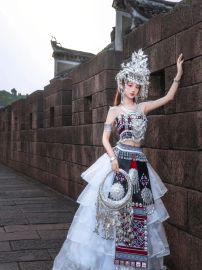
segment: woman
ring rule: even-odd
[[[148,161],[142,150],[141,145],[145,135],[147,124],[146,114],[151,111],[167,103],[173,99],[178,87],[179,81],[182,75],[182,53],[177,60],[177,75],[168,93],[163,97],[154,101],[137,103],[138,99],[145,99],[148,94],[149,76],[150,72],[147,66],[147,59],[141,50],[132,54],[132,61],[126,65],[122,64],[122,69],[116,76],[118,88],[113,107],[109,110],[104,127],[102,141],[107,153],[105,153],[80,176],[89,183],[76,201],[81,204],[75,215],[66,239],[54,262],[53,270],[137,270],[141,269],[158,270],[167,269],[163,264],[163,257],[170,254],[169,248],[162,222],[167,219],[169,215],[160,197],[164,195],[167,189]],[[120,138],[115,147],[111,147],[109,140],[112,128],[114,122]],[[124,206],[115,211],[114,205],[129,198],[132,189],[131,197]],[[109,207],[106,207],[105,201],[109,203]]]

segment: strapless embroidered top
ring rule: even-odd
[[[125,112],[121,114],[116,117],[115,122],[115,126],[120,137],[119,142],[122,142],[127,140],[131,140],[137,143],[144,139],[145,138],[145,134],[147,127],[147,121],[148,121],[146,116],[141,110],[138,104],[136,104],[137,109],[128,109],[122,106],[121,105],[121,110]]]

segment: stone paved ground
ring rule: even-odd
[[[78,207],[78,204],[37,181],[29,177],[15,171],[5,166],[0,163],[0,270],[52,270],[53,261],[60,249],[66,237],[68,229],[73,218],[74,214]]]

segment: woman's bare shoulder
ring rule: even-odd
[[[113,114],[116,115],[120,113],[120,106],[122,105],[118,105],[116,106],[110,106],[110,112],[111,110]]]
[[[110,106],[108,112],[106,120],[105,124],[106,123],[111,123],[115,120],[117,113],[117,106]]]
[[[109,123],[113,122],[114,122],[114,121],[119,114],[121,113],[121,109],[120,106],[110,106],[109,110],[108,111],[107,120],[106,118],[106,123],[111,122]]]
[[[116,106],[110,106],[110,109],[115,109],[115,110],[121,106],[121,104],[120,104]]]
[[[117,106],[110,106],[109,110],[109,114],[114,115],[116,115],[117,111]]]
[[[145,113],[145,107],[147,102],[142,102],[138,103],[138,104],[143,113]]]

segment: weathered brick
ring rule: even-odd
[[[64,239],[66,238],[68,230],[50,230],[46,231],[39,231],[38,233],[42,240],[43,239],[62,239],[60,238]]]
[[[63,116],[72,115],[72,105],[59,105],[55,107],[54,110],[54,115],[55,117],[59,116]]]
[[[57,116],[59,117],[55,117],[54,120],[54,127],[70,126],[72,125],[72,116]]]
[[[70,177],[71,181],[81,184],[83,183],[83,181],[80,175],[81,175],[82,171],[82,166],[77,164],[70,164]]]
[[[30,231],[51,230],[65,230],[69,229],[70,225],[69,223],[62,223],[60,224],[37,224],[31,225],[33,224],[25,225],[12,225],[4,226],[6,232],[23,232]],[[29,242],[28,240],[27,242]]]
[[[181,249],[180,248],[179,257],[179,270],[187,270],[191,269],[196,270],[200,269],[202,260],[201,258],[202,250],[202,240],[192,235],[190,235],[186,232],[180,230],[179,233],[179,247],[185,247]]]
[[[202,27],[202,23],[200,24],[198,24],[184,31],[177,34],[176,37],[176,56],[183,52],[183,59],[185,60],[193,58],[198,56],[202,54],[201,35]],[[186,44],[186,46],[183,45]]]
[[[77,113],[73,113],[72,116],[72,125],[75,126],[79,125],[79,112]]]
[[[199,0],[192,0],[192,23],[193,25],[200,22],[202,19],[201,15],[202,11],[202,2]]]
[[[87,125],[83,125],[79,126],[78,135],[78,143],[84,145],[92,145],[93,143],[93,125],[91,124],[85,124]],[[84,135],[85,133],[85,137]]]
[[[202,73],[200,72],[202,69],[202,56],[198,57],[197,57],[193,59],[192,64],[192,68],[190,72],[191,72],[192,76],[192,84],[201,83],[202,81]]]
[[[0,242],[0,252],[10,251],[11,250],[9,242],[8,241],[6,242]],[[1,265],[0,268],[1,270]]]
[[[158,148],[167,149],[169,148],[169,134],[168,130],[170,130],[169,124],[168,117],[155,115],[157,116],[148,116],[148,123],[147,132],[146,130],[144,145],[148,147]]]
[[[92,107],[94,108],[98,108],[103,106],[107,106],[108,105],[113,106],[113,102],[116,94],[116,90],[115,88],[113,89],[107,89],[100,92],[96,93],[92,95]]]
[[[125,35],[124,39],[128,37],[127,46],[127,51],[124,51],[123,49],[124,55],[124,59],[131,57],[131,54],[135,51],[136,51],[140,48],[141,48],[145,47],[146,41],[146,37],[145,39],[146,33],[146,28],[144,24],[134,29],[133,30],[133,31],[126,36]]]
[[[189,232],[194,235],[201,238],[202,236],[202,229],[201,225],[202,219],[201,211],[202,203],[202,193],[197,191],[191,190],[189,190],[188,193],[188,214]]]
[[[17,263],[6,263],[4,264],[0,264],[0,270],[18,270],[19,269]]]
[[[98,93],[96,92],[102,91],[106,89],[112,88],[116,88],[117,87],[117,83],[116,82],[115,77],[118,72],[118,70],[106,70],[100,73],[95,76],[95,91],[92,93]]]
[[[52,213],[50,216],[50,213],[27,213],[26,216],[30,223],[35,224],[58,223],[67,223],[72,222],[73,216],[73,214],[71,213]]]
[[[170,66],[176,63],[175,44],[175,36],[172,36],[157,43],[153,45],[148,49],[146,49],[144,53],[149,54],[149,63],[150,71],[153,72],[160,70],[165,67]]]
[[[22,270],[31,270],[35,269],[40,270],[50,270],[53,266],[53,262],[49,261],[37,261],[35,262],[20,262],[20,266]]]
[[[180,250],[179,241],[179,228],[178,228],[175,226],[173,226],[167,222],[166,222],[162,225],[165,227],[165,231],[167,239],[169,245],[170,253],[169,255],[165,256],[164,260],[165,264],[168,268],[169,269],[177,270],[179,269],[178,264],[179,266],[179,257],[178,255],[181,249]]]
[[[32,261],[39,260],[50,260],[50,257],[47,251],[45,250],[24,250],[22,251],[2,252],[0,252],[0,263],[12,262],[19,261],[30,261],[30,258],[32,258]]]
[[[94,123],[105,122],[109,108],[105,106],[106,107],[102,107],[94,109],[93,108],[92,115],[92,122]]]
[[[168,191],[164,196],[163,200],[166,208],[170,216],[169,219],[169,223],[173,224],[186,230],[188,229],[187,218],[187,191],[185,188],[174,186],[175,185],[165,184],[168,189]]]
[[[86,111],[82,112],[79,112],[79,124],[83,125],[87,124],[91,124],[92,122],[92,111]]]
[[[40,197],[47,196],[44,194],[46,193],[42,191],[37,189],[27,189],[29,190],[25,190],[19,191],[21,190],[14,191],[16,190],[12,191],[7,191],[5,192],[9,197],[14,198],[24,197],[24,198],[28,197],[26,198],[35,197]]]
[[[69,181],[67,182],[68,188],[68,195],[71,199],[76,200],[77,199],[76,196],[76,183],[72,182],[73,181]]]
[[[65,144],[74,144],[78,143],[78,139],[79,135],[78,132],[78,128],[73,126],[69,126],[65,127],[61,127],[55,128],[53,133],[54,137],[54,142]]]
[[[29,105],[31,106],[30,112],[43,112],[44,106],[44,100],[37,100],[37,101]]]
[[[72,103],[72,91],[67,91],[63,90],[63,91],[58,92],[53,95],[54,101],[53,99],[53,104],[52,104],[53,106],[64,105],[71,105]]]
[[[35,154],[41,156],[45,156],[46,154],[46,143],[42,142],[37,142],[36,145],[36,150]]]
[[[28,224],[28,221],[26,217],[20,213],[14,213],[10,214],[2,214],[0,217],[0,226],[2,226],[14,224]]]
[[[179,89],[179,90],[176,95],[176,112],[194,111],[201,110],[202,110],[202,84],[198,84],[185,88]]]
[[[143,148],[146,156],[149,162],[159,175],[162,180],[171,184],[185,187],[197,189],[202,191],[200,176],[202,172],[202,167],[200,166],[202,159],[202,154],[198,151],[193,151],[171,150],[164,150],[148,148]]]
[[[182,31],[185,29],[189,28],[191,25],[191,3],[189,0],[185,0],[178,3],[177,3],[173,9],[169,12],[162,16],[161,20],[162,34],[162,38],[164,39],[166,38]]]
[[[66,78],[68,79],[65,79],[61,81],[62,85],[62,89],[67,90],[72,90],[72,79]]]
[[[96,158],[96,153],[97,147],[91,146],[82,146],[80,154],[81,156],[81,164],[85,166],[89,166],[93,164],[95,162]]]
[[[39,239],[39,236],[36,231],[32,231],[28,232],[19,232],[5,233],[1,233],[0,236],[0,241],[9,241],[14,240],[31,239]]]
[[[67,161],[75,163],[76,158],[75,155],[75,147],[77,146],[70,144],[64,144],[63,147],[63,158],[66,162]]]
[[[192,112],[188,113],[182,113],[174,115],[171,115],[168,117],[169,121],[169,127],[172,132],[169,132],[169,144],[171,148],[178,149],[196,150],[201,147],[200,143],[201,133],[201,129],[197,127],[199,127],[201,123],[199,119],[200,119],[201,112]]]
[[[73,84],[74,84],[87,79],[100,72],[101,72],[106,69],[118,69],[120,68],[120,64],[122,60],[122,52],[116,51],[106,50],[99,53],[88,61],[79,65],[78,67],[73,70],[72,74]]]

